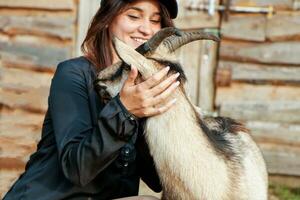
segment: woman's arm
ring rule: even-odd
[[[119,149],[126,143],[125,139],[136,132],[137,124],[136,120],[128,117],[127,113],[122,110],[118,97],[113,98],[110,102],[106,104],[99,114],[98,119],[98,127],[93,126],[92,123],[88,92],[82,67],[77,66],[66,62],[59,65],[52,81],[49,98],[49,109],[53,124],[55,137],[59,155],[59,159],[61,167],[66,178],[77,185],[83,186],[88,183],[117,157]]]

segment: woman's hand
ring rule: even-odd
[[[171,106],[175,104],[176,100],[177,99],[173,99],[167,102],[165,102],[167,98],[171,95],[178,86],[180,81],[176,81],[180,73],[175,74],[171,76],[166,79],[164,79],[169,71],[169,67],[164,68],[149,78],[145,81],[135,85],[135,80],[138,74],[137,68],[132,66],[128,77],[124,84],[122,89],[120,92],[120,99],[123,104],[128,111],[138,117],[146,117],[153,116],[162,113],[168,110]]]

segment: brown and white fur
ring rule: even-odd
[[[266,200],[268,183],[266,167],[261,152],[244,127],[239,123],[229,118],[215,117],[204,117],[199,114],[191,103],[186,94],[183,85],[184,79],[182,74],[180,79],[182,83],[170,98],[177,98],[176,105],[163,114],[148,118],[145,127],[145,136],[163,187],[163,199],[174,200]],[[142,80],[146,79],[165,66],[166,63],[178,65],[172,56],[173,50],[193,40],[186,41],[179,45],[172,46],[169,42],[182,37],[175,34],[169,34],[153,49],[152,47],[141,54],[115,38],[115,47],[123,63],[118,63],[99,72],[98,86],[100,95],[112,97],[118,93],[127,77],[128,71],[124,65],[125,64],[137,66]],[[181,70],[175,67],[171,68],[174,73]],[[192,40],[201,39],[212,39],[197,37]]]

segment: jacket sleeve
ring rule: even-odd
[[[73,64],[66,62],[58,66],[51,85],[49,99],[49,106],[50,114],[52,119],[55,137],[59,155],[59,161],[63,172],[67,179],[79,186],[83,186],[90,182],[93,178],[107,166],[117,157],[119,149],[126,143],[125,138],[135,133],[137,126],[137,121],[127,116],[131,116],[123,110],[118,96],[114,98],[104,106],[98,115],[98,126],[93,126],[92,122],[87,85],[84,76],[83,69]]]

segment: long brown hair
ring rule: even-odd
[[[132,1],[118,0],[102,0],[101,5],[91,22],[88,29],[87,34],[81,46],[81,49],[85,57],[99,69],[104,68],[111,65],[113,57],[112,53],[111,44],[111,40],[112,38],[110,33],[108,27],[112,22],[116,16],[122,12],[128,5]],[[173,22],[170,17],[168,11],[164,5],[160,4],[161,14],[161,27],[172,27],[174,26]]]

